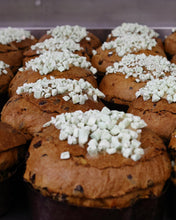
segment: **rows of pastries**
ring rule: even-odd
[[[8,173],[10,168],[17,164],[12,155],[11,149],[25,149],[27,157],[23,155],[25,162],[24,181],[29,184],[32,190],[60,205],[66,205],[67,210],[72,206],[77,208],[77,213],[72,211],[68,218],[75,218],[83,207],[85,215],[80,217],[90,219],[91,209],[113,211],[112,219],[117,217],[121,211],[133,208],[136,210],[136,204],[140,204],[137,209],[143,219],[161,219],[162,213],[147,211],[141,201],[150,201],[152,209],[163,211],[162,207],[166,205],[157,202],[168,190],[171,180],[175,185],[176,159],[175,155],[176,143],[176,66],[175,62],[176,50],[176,37],[174,32],[162,40],[157,32],[147,26],[136,23],[124,23],[111,31],[104,42],[83,27],[77,26],[58,26],[47,31],[40,39],[36,39],[30,32],[22,29],[8,28],[0,30],[0,52],[1,72],[0,76],[1,108],[1,124],[15,130],[14,135],[18,140],[20,134],[24,140],[22,144],[16,144],[12,147],[8,138],[5,143],[6,149],[2,147],[0,155],[1,160],[0,171]],[[39,219],[45,219],[41,211]],[[46,219],[55,219],[52,212],[50,217]],[[127,219],[132,219],[132,211]],[[29,148],[24,147],[24,142],[28,144]],[[7,159],[7,153],[11,159]],[[10,164],[4,167],[3,164]],[[171,204],[174,198],[170,199]]]

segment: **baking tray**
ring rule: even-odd
[[[14,204],[14,205],[7,214],[1,217],[0,218],[2,220],[30,220],[32,219],[30,213],[31,215],[26,199],[25,186],[24,188],[22,187],[18,195],[15,203]],[[106,38],[111,31],[114,27],[110,27],[108,28],[88,28],[87,30],[93,33],[98,37],[99,37],[102,42],[106,40]],[[25,27],[25,29],[31,31],[31,32],[35,37],[39,39],[41,36],[45,34],[47,30],[54,27],[55,26],[52,26],[48,27]],[[173,27],[150,27],[160,34],[159,38],[160,37],[163,41],[165,37],[166,36],[170,34],[171,34],[172,30]],[[164,217],[164,220],[172,220],[174,219],[170,219],[166,214]]]

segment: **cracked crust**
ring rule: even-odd
[[[133,101],[130,106],[128,110],[128,112],[141,117],[147,124],[150,129],[151,129],[161,137],[165,140],[169,140],[173,131],[175,130],[176,126],[176,103],[172,103],[170,104],[164,99],[159,100],[161,101],[156,102],[152,102],[151,99],[146,101],[144,101],[142,97],[139,97],[139,98]]]
[[[9,95],[12,96],[16,94],[16,91],[18,87],[23,85],[25,83],[30,83],[35,82],[39,79],[41,79],[45,77],[47,78],[51,78],[49,77],[52,76],[56,78],[76,79],[78,79],[77,80],[81,78],[91,83],[94,87],[97,87],[97,83],[95,78],[91,72],[89,70],[80,68],[81,67],[76,67],[72,66],[69,70],[62,72],[60,72],[56,70],[46,75],[40,75],[40,73],[39,72],[35,72],[32,70],[28,70],[22,71],[24,72],[18,71],[18,72],[12,80],[9,86]]]
[[[26,169],[24,176],[25,180],[31,183],[35,189],[39,189],[42,194],[52,197],[57,200],[62,201],[66,201],[70,204],[81,206],[92,207],[115,208],[123,208],[130,205],[140,198],[148,198],[152,195],[158,197],[161,193],[167,179],[169,178],[171,169],[170,162],[166,149],[161,139],[155,134],[148,129],[143,129],[141,140],[142,146],[145,150],[145,154],[140,160],[136,162],[130,159],[126,159],[120,154],[115,154],[111,155],[105,154],[101,154],[97,157],[90,157],[86,151],[86,145],[84,149],[78,145],[68,145],[66,141],[60,141],[58,137],[60,132],[54,126],[50,126],[32,140],[29,150],[29,156]],[[67,160],[60,160],[60,154],[65,151],[70,151],[71,158]]]
[[[112,66],[114,62],[119,62],[122,58],[117,55],[115,49],[107,50],[102,50],[102,48],[100,47],[96,50],[97,52],[97,54],[93,56],[91,62],[92,60],[92,65],[99,71],[98,74],[101,75],[106,72],[106,68],[109,66]],[[147,55],[158,55],[166,57],[166,55],[165,55],[161,39],[156,39],[157,41],[157,45],[150,50],[141,50],[138,52],[137,53],[133,52],[133,54],[141,54],[143,53]],[[109,52],[113,52],[113,53],[109,55]]]

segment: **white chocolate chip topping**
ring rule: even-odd
[[[146,123],[138,116],[135,116],[131,114],[117,111],[115,110],[112,111],[105,107],[100,111],[98,110],[90,110],[86,112],[77,111],[70,113],[61,114],[51,118],[51,121],[47,122],[43,127],[53,125],[60,130],[59,140],[67,140],[68,144],[72,145],[77,144],[84,148],[84,144],[88,144],[87,151],[90,156],[96,156],[100,153],[106,152],[108,154],[120,153],[126,158],[130,158],[135,161],[139,160],[142,156],[144,154],[144,150],[140,147],[141,143],[139,140],[140,138],[141,128],[145,127]]]
[[[36,43],[36,44],[31,46],[32,51],[33,50],[36,50],[38,54],[41,54],[45,52],[46,51],[61,51],[68,50],[73,52],[75,51],[79,51],[84,48],[82,48],[79,43],[77,43],[71,39],[55,38],[49,38],[42,42]]]
[[[83,104],[91,97],[92,100],[97,101],[97,97],[102,98],[104,97],[104,95],[99,89],[95,88],[88,82],[83,79],[77,80],[68,79],[62,78],[55,78],[51,76],[50,79],[45,78],[37,80],[35,83],[24,83],[23,86],[18,87],[17,91],[16,92],[17,94],[26,93],[34,93],[34,97],[37,99],[44,97],[47,98],[61,94],[68,93],[62,98],[66,101],[70,100],[75,104]]]
[[[76,25],[74,26],[64,25],[62,26],[58,26],[48,31],[47,30],[47,34],[49,34],[54,37],[61,38],[67,38],[71,39],[76,42],[79,42],[88,35],[87,34],[86,28]]]
[[[65,159],[63,160],[68,159],[70,158],[70,154],[69,151],[65,151],[67,152],[62,152],[60,156],[60,159]]]
[[[156,56],[151,55],[147,56],[144,54],[134,55],[136,54],[128,54],[123,57],[121,61],[117,62],[116,62],[111,66],[107,67],[106,72],[107,70],[106,74],[114,73],[118,73],[119,72],[125,75],[126,78],[132,77],[136,78],[136,82],[143,82],[157,78],[162,78],[166,76],[166,74],[176,74],[176,65],[167,60],[167,58],[160,56],[156,55]]]
[[[152,99],[152,102],[156,102],[160,100],[162,98],[164,98],[170,103],[176,102],[176,76],[171,76],[161,79],[155,79],[151,81],[147,82],[147,83],[143,88],[139,89],[140,90],[136,92],[136,97],[142,96],[144,101],[151,99]]]
[[[14,41],[18,42],[22,42],[21,41],[26,39],[27,38],[33,39],[34,38],[30,33],[30,32],[23,29],[15,28],[7,27],[9,28],[1,29],[0,30],[0,43],[4,45],[8,44]]]
[[[112,35],[112,36],[116,37],[120,37],[126,35],[135,34],[140,35],[147,36],[151,38],[154,38],[159,36],[159,34],[152,29],[148,27],[145,25],[141,25],[137,23],[122,23],[122,25],[117,27],[111,31]]]
[[[6,67],[7,68],[10,66],[2,61],[0,61],[0,75],[4,74],[8,74],[7,73]]]
[[[134,35],[124,35],[114,40],[108,42],[104,42],[101,47],[103,51],[104,50],[115,50],[118,56],[121,57],[128,53],[132,53],[137,52],[141,50],[147,50],[145,49],[151,50],[157,43],[155,39],[146,36],[145,38],[143,35],[132,34]]]
[[[47,51],[42,54],[34,59],[29,60],[24,68],[20,68],[19,70],[22,71],[30,69],[37,72],[37,71],[42,75],[46,75],[51,72],[55,70],[62,72],[70,69],[71,66],[74,66],[83,68],[88,69],[94,74],[98,71],[93,67],[92,66],[90,62],[86,60],[86,57],[80,56],[77,54],[72,53],[67,50],[61,52]]]

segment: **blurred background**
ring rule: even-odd
[[[0,0],[0,27],[14,26],[15,27],[26,27],[39,28],[53,27],[57,25],[68,24],[72,25],[76,24],[84,26],[88,28],[111,28],[116,26],[124,22],[136,22],[147,25],[153,27],[175,27],[176,23],[176,0],[107,0]]]

